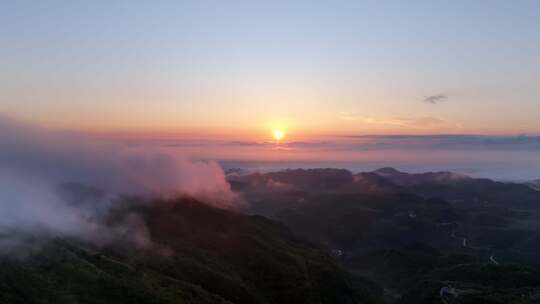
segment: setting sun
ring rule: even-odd
[[[284,138],[285,134],[285,132],[283,130],[279,129],[275,129],[273,132],[273,136],[276,141],[280,141]]]

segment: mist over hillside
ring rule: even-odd
[[[114,242],[99,246],[94,243],[71,237],[52,236],[48,238],[34,234],[20,234],[27,245],[40,246],[22,256],[21,251],[8,254],[0,254],[0,303],[129,303],[204,303],[211,304],[240,303],[338,303],[349,304],[371,302],[369,294],[360,294],[351,287],[348,275],[327,255],[316,247],[297,239],[283,226],[262,217],[247,216],[209,206],[190,197],[172,200],[155,200],[147,204],[126,204],[110,213],[107,220],[113,225],[126,216],[137,216],[140,225],[144,225],[147,237],[153,242],[143,247],[130,245],[131,231],[122,236],[115,235]]]
[[[129,237],[142,247],[148,242],[146,228],[136,216],[127,215],[109,226],[106,218],[120,205],[125,204],[124,196],[137,196],[143,198],[172,198],[183,195],[196,197],[212,205],[224,208],[232,208],[243,203],[241,199],[232,193],[221,168],[215,162],[191,161],[180,155],[173,156],[154,150],[136,150],[106,142],[101,142],[87,135],[76,133],[56,132],[21,123],[5,118],[0,118],[0,199],[0,233],[4,236],[0,242],[0,250],[10,251],[19,245],[17,240],[8,238],[15,230],[37,235],[70,236],[100,244],[115,242],[118,237]]]

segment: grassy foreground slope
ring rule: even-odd
[[[115,247],[96,249],[73,240],[55,239],[43,241],[40,249],[25,257],[3,256],[0,260],[0,303],[225,303],[366,303],[350,286],[347,275],[339,269],[330,257],[310,245],[297,240],[282,226],[259,216],[247,216],[207,206],[188,198],[175,201],[163,201],[131,208],[124,212],[137,213],[144,220],[153,244],[147,249],[139,250],[128,248],[119,243]]]

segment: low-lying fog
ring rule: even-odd
[[[540,179],[540,136],[494,136],[450,135],[404,136],[364,136],[327,138],[323,140],[294,141],[278,144],[270,142],[199,140],[200,141],[169,139],[127,141],[128,145],[159,147],[173,153],[188,153],[202,159],[217,159],[225,169],[240,168],[250,171],[273,171],[291,168],[344,168],[354,172],[367,171],[389,166],[411,173],[431,171],[452,171],[476,177],[483,177],[499,180],[524,181]]]

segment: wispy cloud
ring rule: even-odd
[[[452,122],[442,119],[435,117],[401,117],[399,118],[393,118],[390,122],[391,124],[398,125],[406,127],[415,128],[462,128],[462,125],[459,123]]]
[[[280,144],[279,148],[283,150],[308,151],[327,150],[362,150],[385,149],[466,149],[515,150],[525,150],[536,151],[540,149],[540,136],[529,136],[525,135],[507,136],[474,135],[454,134],[409,135],[394,134],[396,135],[356,135],[338,136],[321,140],[292,141]],[[276,145],[270,142],[242,141],[221,141],[209,140],[204,143],[200,143],[200,147],[206,150],[221,151],[233,148],[235,150],[246,148],[252,153],[257,148],[271,150],[275,150]],[[418,125],[422,126],[436,124],[447,123],[443,120],[427,118],[400,118],[384,120],[377,120],[362,118],[375,123],[390,123],[402,125]],[[170,148],[187,148],[183,139],[176,139],[177,144],[164,143],[159,141],[141,141],[140,145]]]
[[[438,94],[434,95],[427,96],[422,100],[425,102],[432,104],[436,104],[447,99],[447,96],[442,94]]]
[[[535,151],[540,149],[540,136],[499,136],[477,135],[452,135],[440,134],[438,135],[367,135],[349,136],[349,138],[354,138],[360,140],[364,146],[379,149],[472,149],[507,150],[526,150]]]
[[[346,121],[353,121],[358,120],[359,117],[357,113],[353,112],[345,111],[341,111],[339,114],[339,119]]]
[[[435,117],[404,117],[382,118],[365,117],[357,118],[367,124],[373,124],[388,125],[397,126],[416,129],[428,129],[432,128],[443,129],[462,129],[463,127],[461,123],[455,122],[450,121]]]

